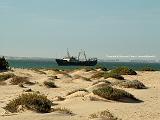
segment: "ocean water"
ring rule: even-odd
[[[10,66],[14,68],[49,68],[66,69],[71,69],[80,68],[82,67],[74,66],[58,66],[54,59],[52,60],[50,59],[46,60],[48,59],[35,60],[25,59],[27,60],[22,59],[24,60],[8,60]],[[96,65],[101,65],[107,67],[105,68],[111,69],[122,66],[126,66],[135,70],[138,70],[144,67],[150,67],[155,69],[160,70],[160,63],[145,63],[129,62],[98,62],[99,63]]]

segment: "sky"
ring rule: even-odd
[[[0,55],[10,56],[37,57],[63,57],[66,53],[67,47],[72,55],[77,55],[81,49],[86,51],[88,57],[96,57],[106,59],[108,55],[132,55],[136,56],[143,55],[147,55],[159,57],[160,55],[160,0],[0,0]]]

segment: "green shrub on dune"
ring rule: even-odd
[[[123,90],[114,88],[110,86],[107,86],[93,90],[93,92],[94,94],[106,99],[113,100],[118,100],[122,98],[130,98],[134,100],[139,100],[136,98],[131,94]]]
[[[137,75],[137,73],[133,70],[127,67],[119,67],[110,71],[112,72],[110,73],[116,73],[122,75]]]
[[[43,83],[46,87],[51,88],[57,88],[57,87],[54,82],[50,81],[44,81],[44,83]]]
[[[104,77],[105,79],[110,78],[114,78],[120,80],[124,80],[124,77],[119,74],[111,72],[108,73],[107,71],[105,74],[104,72]]]
[[[127,88],[131,88],[140,89],[146,89],[146,86],[141,82],[137,80],[133,80],[131,81],[126,81],[119,84],[119,86]]]
[[[4,81],[15,76],[15,75],[11,73],[6,73],[8,74],[4,74],[0,75],[0,81]]]
[[[11,80],[10,82],[12,85],[25,84],[32,85],[36,83],[30,82],[28,77],[14,76]]]
[[[90,77],[93,79],[99,79],[103,77],[106,79],[109,78],[114,78],[120,80],[124,80],[124,77],[117,73],[111,72],[98,72],[94,74]]]
[[[51,111],[52,102],[49,100],[48,100],[46,96],[37,94],[35,93],[30,93],[26,94],[23,94],[9,102],[4,108],[5,109],[10,112],[13,113],[18,112],[18,108],[19,106],[23,106],[30,110],[31,110],[42,113],[47,113]]]
[[[92,119],[105,120],[121,120],[116,117],[111,113],[110,112],[109,110],[105,110],[100,112],[94,113],[89,115],[89,118]]]

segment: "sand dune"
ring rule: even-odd
[[[92,80],[84,79],[84,77],[89,78],[96,72],[92,71],[87,72],[83,70],[78,70],[69,72],[66,74],[49,70],[39,70],[43,72],[37,72],[33,70],[23,69],[14,69],[13,71],[5,72],[0,74],[4,74],[11,73],[15,74],[17,76],[21,76],[28,77],[30,81],[35,83],[34,85],[30,85],[24,84],[24,88],[22,88],[17,85],[11,85],[10,82],[11,78],[5,81],[8,84],[4,85],[0,85],[0,120],[31,120],[29,119],[39,120],[90,120],[89,116],[90,114],[105,110],[109,110],[112,114],[120,119],[125,120],[160,120],[160,71],[152,72],[136,72],[139,74],[135,76],[128,75],[124,75],[125,80],[138,80],[144,83],[148,87],[149,88],[145,89],[122,88],[115,86],[114,87],[122,89],[132,94],[137,98],[144,102],[136,102],[128,100],[124,102],[119,102],[111,100],[105,100],[105,99],[95,95],[92,93],[93,83],[99,79]],[[23,112],[13,113],[6,112],[3,108],[8,102],[23,93],[25,93],[25,90],[30,88],[34,91],[38,91],[42,94],[45,94],[53,103],[58,104],[54,107],[66,108],[70,110],[75,114],[71,115],[65,114],[64,113],[54,112],[42,114],[27,110]],[[48,88],[42,83],[45,81],[54,81],[57,88]],[[56,75],[59,79],[50,80],[50,77]],[[108,78],[107,80],[112,82],[117,80]],[[70,95],[66,95],[69,94],[67,93],[78,90]],[[64,98],[64,100],[58,100],[59,97]],[[81,76],[83,77],[74,77],[75,75]],[[89,90],[86,92],[82,89]]]

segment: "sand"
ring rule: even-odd
[[[11,79],[6,80],[7,85],[0,85],[0,120],[90,120],[89,116],[90,114],[105,110],[109,110],[112,114],[120,119],[125,120],[160,120],[160,71],[150,72],[136,72],[139,74],[135,76],[127,75],[123,76],[127,80],[138,80],[144,83],[149,89],[120,88],[132,94],[139,99],[143,101],[138,103],[129,100],[125,102],[120,102],[109,100],[104,100],[100,98],[98,99],[98,96],[94,96],[93,93],[81,91],[68,96],[66,96],[68,92],[72,91],[76,89],[86,89],[91,87],[94,82],[99,80],[93,80],[89,81],[84,79],[83,77],[89,78],[96,71],[91,71],[87,72],[84,70],[77,70],[68,72],[67,75],[62,72],[55,72],[51,70],[42,70],[45,74],[40,73],[33,70],[25,69],[14,69],[13,71],[5,72],[0,74],[13,73],[18,76],[22,76],[29,77],[30,81],[37,83],[34,85],[25,85],[26,88],[22,88],[17,85],[11,85],[10,82]],[[42,94],[45,94],[52,102],[58,104],[52,107],[59,107],[63,108],[64,107],[71,110],[74,114],[72,115],[56,112],[47,113],[43,114],[34,112],[29,110],[16,113],[10,113],[6,112],[3,108],[9,101],[15,98],[20,94],[25,93],[24,90],[30,88],[34,91],[38,91]],[[48,88],[42,84],[43,82],[49,80],[52,75],[57,75],[59,79],[53,80],[58,87],[59,88]],[[66,98],[66,99],[62,101],[58,101],[56,96],[60,96]],[[97,99],[96,101],[91,101],[89,96],[96,97]],[[75,77],[75,75],[84,76],[82,77]],[[107,78],[111,81],[115,79]]]

